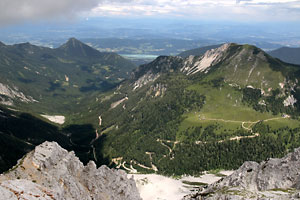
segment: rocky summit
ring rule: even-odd
[[[289,153],[284,157],[280,159],[269,159],[260,163],[247,161],[237,170],[231,175],[215,183],[210,185],[198,192],[194,194],[186,196],[184,200],[230,200],[254,199],[265,200],[272,200],[276,199],[280,200],[289,199],[300,199],[300,148],[297,148],[293,153]]]
[[[17,165],[7,172],[0,176],[0,200],[12,199],[41,200],[54,200],[52,199],[62,200],[66,199],[71,200],[89,200],[93,199],[110,200],[122,200],[126,199],[135,200],[141,200],[140,196],[133,179],[128,179],[126,173],[121,170],[110,169],[104,166],[97,168],[93,161],[89,162],[85,167],[73,152],[69,152],[62,148],[55,142],[44,142],[19,161]]]

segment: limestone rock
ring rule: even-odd
[[[54,192],[48,189],[30,181],[26,180],[7,180],[9,181],[5,181],[0,184],[0,195],[1,193],[0,199],[3,200],[20,200],[18,199],[25,200],[38,200],[38,199],[42,200],[46,200],[61,199],[61,197],[54,195]]]
[[[150,82],[154,82],[156,80],[160,77],[160,74],[154,74],[149,71],[150,72],[148,72],[137,80],[134,84],[133,87],[133,91],[145,85]]]
[[[220,47],[213,49],[207,51],[204,55],[199,58],[194,56],[190,56],[185,60],[184,65],[181,70],[183,72],[187,74],[187,75],[194,74],[198,72],[207,72],[211,66],[218,64],[223,58],[224,53],[225,53],[230,46],[232,44],[228,43],[226,44],[225,44]]]
[[[5,199],[12,199],[21,195],[23,195],[21,199],[40,199],[44,200],[48,199],[87,200],[97,199],[110,200],[122,200],[124,199],[137,200],[141,199],[133,179],[128,179],[126,173],[121,170],[109,169],[108,167],[104,166],[97,168],[95,163],[91,161],[85,167],[75,155],[74,152],[69,152],[62,148],[55,142],[44,142],[44,143],[36,147],[35,150],[26,155],[14,168],[7,173],[0,176],[0,199],[5,195]],[[26,194],[32,194],[30,197]],[[12,198],[6,198],[10,196]]]
[[[5,84],[0,83],[0,95],[2,95],[10,98],[11,99],[18,99],[22,101],[23,102],[38,102],[30,96],[26,96],[21,92],[20,92],[18,88],[14,86],[15,87],[10,87],[7,85],[3,85]],[[2,105],[3,104],[10,104],[6,102],[11,102],[11,100],[7,101],[4,102],[3,98],[0,99],[1,100],[0,103],[3,101]]]
[[[279,159],[274,158],[261,162],[260,164],[255,162],[246,162],[237,170],[231,175],[213,184],[212,184],[198,192],[184,197],[185,200],[199,199],[204,200],[230,199],[234,200],[241,199],[262,199],[266,200],[285,199],[300,199],[300,148],[298,148],[292,153],[290,153],[283,158]]]
[[[295,99],[293,95],[288,96],[286,99],[285,99],[283,103],[285,107],[286,105],[286,107],[289,106],[294,106],[295,103],[297,103],[297,99]]]

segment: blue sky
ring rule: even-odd
[[[149,17],[165,18],[163,17],[185,18],[197,20],[217,20],[246,21],[300,21],[300,0],[61,0],[57,1],[49,0],[0,0],[0,25],[8,25],[17,24],[25,22],[50,20],[54,21],[71,20],[76,20],[76,18],[89,18],[105,16],[108,17]]]

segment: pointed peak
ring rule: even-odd
[[[69,41],[80,41],[74,37],[72,37],[67,40]]]
[[[73,37],[66,42],[66,43],[59,47],[59,49],[63,51],[70,56],[89,57],[99,56],[100,52],[77,39]]]
[[[73,48],[78,46],[85,45],[84,43],[77,39],[73,37],[71,38],[69,38],[67,42],[60,47],[73,47]]]
[[[77,43],[82,43],[83,44],[81,41],[73,37],[72,37],[68,39],[67,43],[74,43],[72,44]]]
[[[0,47],[5,46],[7,46],[5,44],[0,41]]]

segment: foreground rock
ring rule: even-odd
[[[231,175],[213,184],[195,194],[189,195],[184,198],[184,200],[190,200],[194,199],[201,200],[227,200],[252,199],[271,200],[300,199],[300,147],[292,153],[290,153],[282,159],[270,159],[259,164],[255,162],[246,162],[237,170]]]
[[[60,147],[56,142],[46,142],[34,148],[35,150],[26,155],[14,168],[7,173],[0,176],[0,199],[23,199],[32,200],[36,199],[43,200],[53,199],[62,200],[90,200],[94,199],[105,200],[139,200],[141,199],[133,179],[128,179],[125,171],[110,169],[104,165],[97,169],[95,163],[91,160],[85,167],[80,161],[73,152],[69,152]]]

